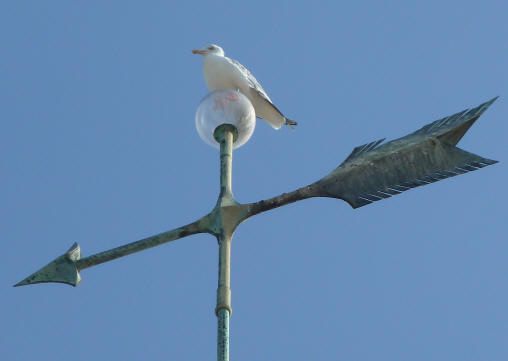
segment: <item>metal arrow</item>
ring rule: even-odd
[[[19,286],[45,282],[59,282],[76,286],[80,281],[79,271],[108,261],[198,233],[209,233],[217,237],[233,232],[240,223],[252,216],[293,202],[314,197],[328,197],[341,199],[349,203],[354,209],[413,188],[478,169],[498,162],[465,151],[455,146],[472,125],[497,98],[497,97],[474,108],[465,110],[433,122],[406,136],[381,145],[382,140],[366,144],[355,148],[345,161],[330,173],[316,182],[293,191],[269,199],[247,204],[240,204],[234,200],[231,189],[231,165],[228,176],[224,162],[231,161],[232,149],[228,152],[221,152],[221,178],[229,177],[229,189],[222,189],[217,204],[211,212],[193,223],[150,237],[83,258],[78,243],[74,244],[66,253],[15,285]]]

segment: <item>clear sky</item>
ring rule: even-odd
[[[0,342],[1,360],[213,360],[216,356],[216,318],[214,313],[217,278],[217,241],[209,235],[193,236],[83,271],[79,287],[51,284],[17,288],[11,286],[61,254],[77,241],[86,256],[189,223],[213,209],[218,193],[218,151],[200,140],[193,124],[196,107],[208,91],[202,75],[202,59],[190,51],[214,42],[250,69],[280,109],[299,124],[297,128],[276,131],[260,120],[252,139],[234,153],[233,188],[239,202],[257,201],[303,186],[321,178],[345,159],[354,147],[380,138],[399,138],[436,119],[479,104],[495,96],[501,96],[461,140],[459,147],[501,162],[481,170],[438,182],[353,211],[343,200],[310,199],[257,216],[238,227],[232,245],[232,277],[231,360],[490,360],[508,360],[507,218],[508,21],[507,1],[259,2],[125,1],[4,1],[0,6],[0,149],[2,242]]]

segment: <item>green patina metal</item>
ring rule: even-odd
[[[50,282],[61,283],[77,286],[81,280],[76,263],[81,257],[81,251],[78,244],[74,243],[66,253],[58,257],[47,265],[15,285],[15,286],[20,286],[38,283],[46,283]]]
[[[232,149],[225,150],[221,142],[221,190],[216,206],[210,213],[190,224],[150,237],[80,259],[79,257],[69,258],[68,253],[58,258],[37,272],[15,285],[19,286],[45,282],[60,282],[76,286],[79,282],[79,271],[108,261],[198,233],[208,233],[214,235],[221,243],[221,238],[231,237],[238,224],[255,215],[297,201],[314,197],[328,197],[346,200],[354,209],[413,188],[478,169],[497,162],[459,149],[455,146],[468,129],[496,99],[495,98],[472,109],[468,109],[433,122],[413,133],[382,145],[377,141],[355,148],[348,158],[329,174],[314,183],[269,199],[247,204],[241,204],[235,201],[231,189],[231,171]],[[224,128],[218,127],[216,133],[219,137],[227,129],[231,130],[232,125],[224,125]],[[68,267],[68,262],[74,263],[75,267]],[[79,246],[75,244],[71,249]]]
[[[218,277],[217,300],[215,312],[218,318],[217,341],[217,359],[220,361],[229,361],[229,318],[232,312],[231,303],[230,272],[231,243],[233,234],[236,228],[241,221],[238,216],[240,212],[237,212],[239,205],[234,198],[232,191],[232,166],[233,144],[238,135],[237,129],[233,126],[229,124],[218,126],[214,133],[214,137],[220,145],[220,193],[216,206],[212,212],[214,216],[211,222],[217,232],[216,235],[219,245],[219,264]]]
[[[219,267],[216,314],[218,318],[218,360],[229,360],[229,318],[231,314],[230,264],[231,242],[236,227],[248,218],[260,213],[297,201],[314,197],[329,197],[345,200],[355,209],[410,189],[488,166],[497,162],[459,149],[456,145],[471,126],[496,99],[495,98],[478,106],[435,121],[404,137],[381,145],[383,139],[355,148],[348,158],[329,174],[314,183],[269,199],[247,204],[240,204],[234,198],[232,190],[232,160],[233,144],[237,134],[235,127],[229,124],[219,126],[213,135],[220,144],[220,193],[216,205],[210,213],[190,224],[81,259],[80,246],[76,242],[67,252],[14,286],[48,282],[58,282],[76,286],[81,280],[79,271],[105,262],[198,233],[209,233],[217,238],[219,246]]]
[[[220,309],[217,314],[218,320],[217,346],[217,361],[229,361],[229,322],[230,314],[227,309]]]

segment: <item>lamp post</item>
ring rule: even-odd
[[[473,124],[497,98],[492,99],[478,106],[435,121],[404,137],[382,144],[383,140],[372,142],[355,148],[349,156],[334,170],[314,183],[269,199],[241,205],[234,198],[232,190],[232,150],[242,145],[252,136],[255,125],[255,113],[248,99],[239,92],[229,89],[220,89],[209,94],[201,101],[196,114],[196,124],[198,132],[204,141],[220,149],[220,192],[216,205],[212,211],[194,222],[166,232],[83,258],[79,246],[76,242],[67,252],[15,285],[20,286],[48,282],[58,282],[76,286],[81,280],[80,272],[84,269],[158,245],[199,233],[209,233],[217,238],[219,246],[219,264],[216,312],[218,320],[217,353],[219,361],[229,360],[229,319],[231,315],[230,260],[232,237],[237,226],[254,215],[297,201],[314,197],[327,197],[341,199],[347,202],[355,209],[413,188],[479,169],[497,162],[459,149],[456,145]]]

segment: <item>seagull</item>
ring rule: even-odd
[[[273,103],[265,91],[250,71],[237,61],[233,59],[226,57],[223,49],[219,45],[211,44],[202,49],[196,50],[192,50],[192,54],[198,54],[202,55],[204,59],[203,66],[203,71],[206,83],[210,91],[225,88],[237,90],[243,94],[249,99],[253,106],[257,117],[261,118],[268,122],[273,128],[280,129],[282,125],[297,126],[296,122],[285,117]]]

